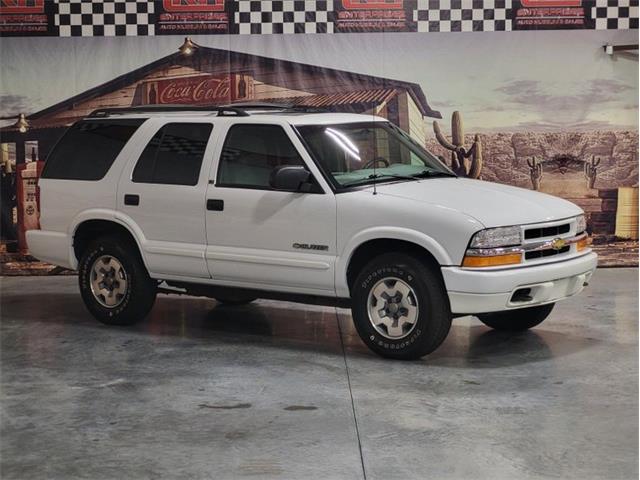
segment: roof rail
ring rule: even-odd
[[[259,109],[268,110],[282,110],[291,108],[294,106],[291,104],[266,103],[254,102],[237,102],[239,103],[234,103],[223,105],[224,108],[239,108],[245,110],[261,110]]]
[[[210,112],[217,113],[218,116],[249,116],[249,114],[241,108],[226,106],[186,105],[172,104],[174,105],[146,105],[126,107],[114,107],[102,108],[92,111],[87,118],[101,118],[108,117],[112,115],[132,113],[151,113],[174,112]]]
[[[326,108],[287,103],[280,104],[278,103],[242,102],[224,105],[225,108],[239,108],[245,110],[279,110],[285,112],[303,112],[310,113],[329,112],[330,110]]]

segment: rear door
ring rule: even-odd
[[[252,119],[252,123],[236,123],[220,134],[225,140],[219,142],[216,154],[218,161],[213,173],[215,183],[208,186],[206,222],[208,244],[206,254],[212,278],[225,284],[270,290],[294,291],[301,293],[334,295],[334,265],[336,253],[336,207],[335,196],[323,179],[290,126],[286,124],[260,123]],[[269,184],[269,178],[274,168],[281,165],[305,165],[313,175],[318,187],[314,193],[274,191]]]
[[[152,273],[176,276],[210,278],[205,259],[206,237],[204,216],[206,191],[214,144],[214,126],[211,120],[181,122],[152,119],[149,127],[152,133],[145,145],[141,145],[138,154],[130,161],[121,178],[118,191],[118,209],[125,221],[134,224],[138,231],[148,268]]]

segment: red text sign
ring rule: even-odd
[[[525,0],[521,0],[522,6],[527,7],[577,7],[581,6],[582,0]]]
[[[0,13],[5,14],[29,14],[44,13],[44,0],[0,0]]]
[[[233,74],[231,75],[200,75],[187,77],[146,82],[146,96],[145,100],[147,104],[208,104],[225,103],[230,101],[251,99],[253,95],[253,79],[249,76],[241,74]]]
[[[403,9],[403,0],[343,0],[343,7],[350,10],[357,9]]]
[[[213,12],[224,11],[224,0],[163,0],[163,7],[168,12]]]

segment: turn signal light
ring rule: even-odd
[[[579,240],[576,244],[576,251],[581,251],[587,248],[588,248],[591,243],[591,241],[590,237],[584,237],[583,239]]]
[[[491,256],[465,256],[462,265],[464,267],[487,267],[509,265],[517,264],[521,263],[522,255],[518,253],[510,253],[512,254],[507,254]]]

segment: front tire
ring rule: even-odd
[[[482,314],[478,315],[479,320],[488,326],[496,330],[507,331],[522,331],[527,330],[536,326],[543,322],[549,315],[553,309],[555,304],[552,303],[543,305],[513,310],[490,313]]]
[[[365,266],[358,275],[352,287],[352,313],[356,329],[364,343],[374,352],[384,357],[407,360],[417,359],[432,352],[441,345],[448,333],[451,325],[451,316],[449,303],[442,279],[434,267],[427,265],[417,256],[399,253],[388,253],[376,257]]]
[[[103,323],[111,325],[131,325],[146,317],[154,303],[157,291],[156,284],[149,276],[135,245],[131,245],[128,239],[117,236],[108,236],[95,239],[83,253],[80,261],[78,278],[81,295],[87,308],[94,317]]]

